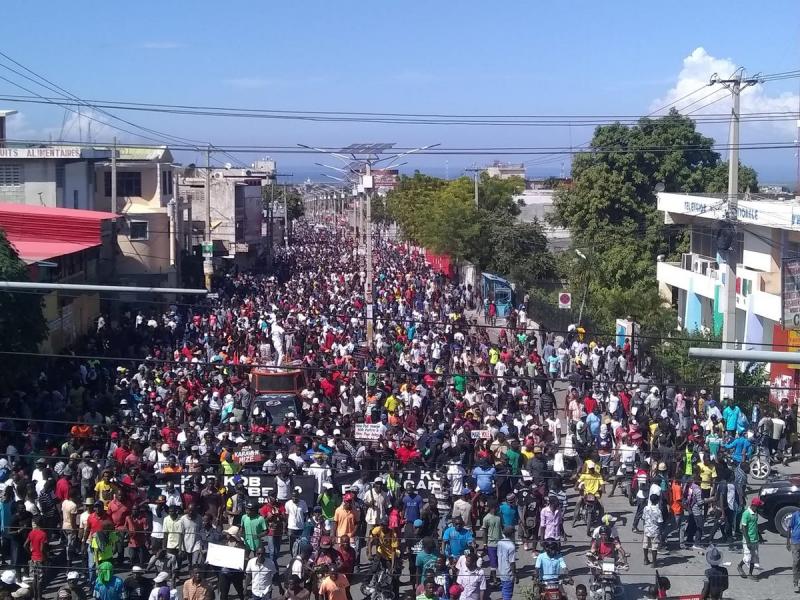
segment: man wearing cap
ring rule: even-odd
[[[380,523],[388,516],[389,503],[387,495],[383,490],[383,480],[378,477],[374,479],[372,487],[364,493],[364,504],[366,508],[365,520],[367,525],[368,537],[367,542],[368,554],[368,558],[372,557],[371,549],[373,545],[371,539],[372,532],[376,527]]]
[[[753,573],[754,568],[761,568],[759,564],[759,544],[761,541],[761,535],[758,528],[758,509],[763,505],[763,501],[757,496],[751,500],[749,507],[744,510],[742,516],[740,524],[740,528],[743,538],[743,545],[742,543],[743,554],[742,559],[737,566],[737,570],[742,578],[756,578]],[[743,566],[748,566],[749,572],[745,573]]]
[[[264,538],[267,536],[267,527],[265,519],[258,512],[257,504],[253,501],[249,500],[246,505],[246,514],[241,517],[241,528],[248,557],[252,557],[262,546]]]
[[[286,503],[284,507],[286,511],[289,548],[290,552],[293,552],[295,542],[299,539],[309,513],[307,503],[299,497],[303,488],[295,487],[292,492],[291,497]]]

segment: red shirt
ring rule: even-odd
[[[69,480],[67,478],[63,477],[57,480],[55,487],[55,496],[59,501],[63,501],[69,498],[70,484]]]
[[[42,561],[44,557],[43,547],[47,542],[47,535],[45,531],[37,528],[30,531],[26,540],[29,542],[30,548],[31,560],[36,561]]]
[[[103,522],[107,519],[107,514],[102,517],[98,516],[97,513],[92,513],[87,519],[87,528],[90,534],[96,533],[102,530],[102,526]]]
[[[397,458],[399,459],[401,463],[405,464],[414,459],[419,457],[420,455],[416,448],[408,448],[405,446],[400,446],[396,451]]]

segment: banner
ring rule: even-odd
[[[264,462],[265,458],[261,453],[259,447],[246,445],[233,453],[233,462],[240,464],[260,463]]]
[[[376,423],[372,424],[364,423],[356,423],[354,426],[354,436],[357,441],[377,441],[382,437],[385,427],[382,423]]]
[[[443,485],[442,475],[439,471],[425,468],[404,469],[396,474],[400,477],[400,489],[404,489],[406,482],[412,482],[424,497],[437,490]],[[345,473],[337,473],[333,475],[332,482],[335,489],[344,492],[363,474],[359,471]],[[366,479],[370,486],[374,477],[370,477]]]
[[[276,476],[264,474],[256,475],[228,475],[216,478],[221,487],[230,488],[235,487],[235,478],[240,477],[244,485],[249,498],[261,504],[267,502],[267,495],[270,490],[276,489]],[[309,510],[316,505],[317,495],[317,478],[312,475],[292,475],[293,486],[301,488],[300,498],[307,503]],[[188,481],[194,481],[195,476],[188,474],[175,474],[160,481],[157,486],[163,489],[168,481],[173,481],[177,490],[182,492],[184,483]],[[200,476],[202,486],[206,486],[206,475]]]
[[[471,430],[471,439],[475,440],[480,439],[492,439],[491,430]]]

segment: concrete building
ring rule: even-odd
[[[112,221],[117,215],[104,212],[1,203],[0,208],[0,226],[22,260],[28,264],[32,281],[54,283],[93,284],[108,282],[113,272],[115,255]],[[41,298],[43,314],[48,324],[48,337],[41,346],[42,352],[60,352],[92,327],[101,310],[99,294],[51,291],[35,298]]]
[[[483,170],[491,177],[497,177],[503,179],[514,177],[526,178],[526,170],[524,164],[515,164],[503,163],[499,161],[494,161],[492,165],[488,166]]]
[[[736,340],[745,348],[768,349],[770,344],[777,350],[795,347],[800,351],[800,337],[781,327],[781,270],[783,258],[800,257],[800,202],[793,196],[778,197],[756,195],[739,200],[737,233],[733,248],[736,264]],[[658,209],[665,212],[665,223],[686,225],[690,233],[690,251],[682,255],[680,262],[658,262],[657,276],[662,296],[676,307],[681,325],[688,330],[705,330],[721,332],[722,320],[723,285],[717,252],[716,236],[721,220],[725,217],[726,200],[722,197],[660,193],[658,197]],[[797,371],[786,365],[771,365],[771,381],[779,384],[797,381]]]
[[[211,236],[215,246],[215,255],[236,261],[239,266],[250,266],[266,249],[266,237],[264,213],[264,188],[271,180],[272,173],[266,170],[223,168],[212,168],[210,174]],[[205,188],[206,182],[206,168],[186,169],[177,179],[179,201],[191,211],[193,245],[199,244],[204,237],[206,222]]]
[[[116,206],[112,206],[111,161],[107,160],[95,164],[94,206],[98,209],[117,213],[124,217],[117,222],[117,242],[120,254],[117,263],[117,276],[119,285],[154,285],[177,286],[179,279],[182,227],[182,211],[176,200],[174,186],[175,167],[172,155],[168,148],[163,146],[150,148],[136,147],[117,147],[117,173]]]
[[[548,240],[548,245],[552,251],[563,251],[568,249],[570,245],[570,234],[568,229],[553,227],[547,223],[547,218],[553,211],[554,189],[537,189],[525,189],[521,194],[516,195],[512,198],[520,207],[520,214],[518,220],[524,222],[532,222],[536,219],[544,227]]]

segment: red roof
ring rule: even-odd
[[[33,262],[70,254],[101,244],[101,221],[118,217],[114,213],[74,209],[46,207],[0,203],[0,229],[4,230],[8,239],[17,250],[21,258],[27,262]]]

